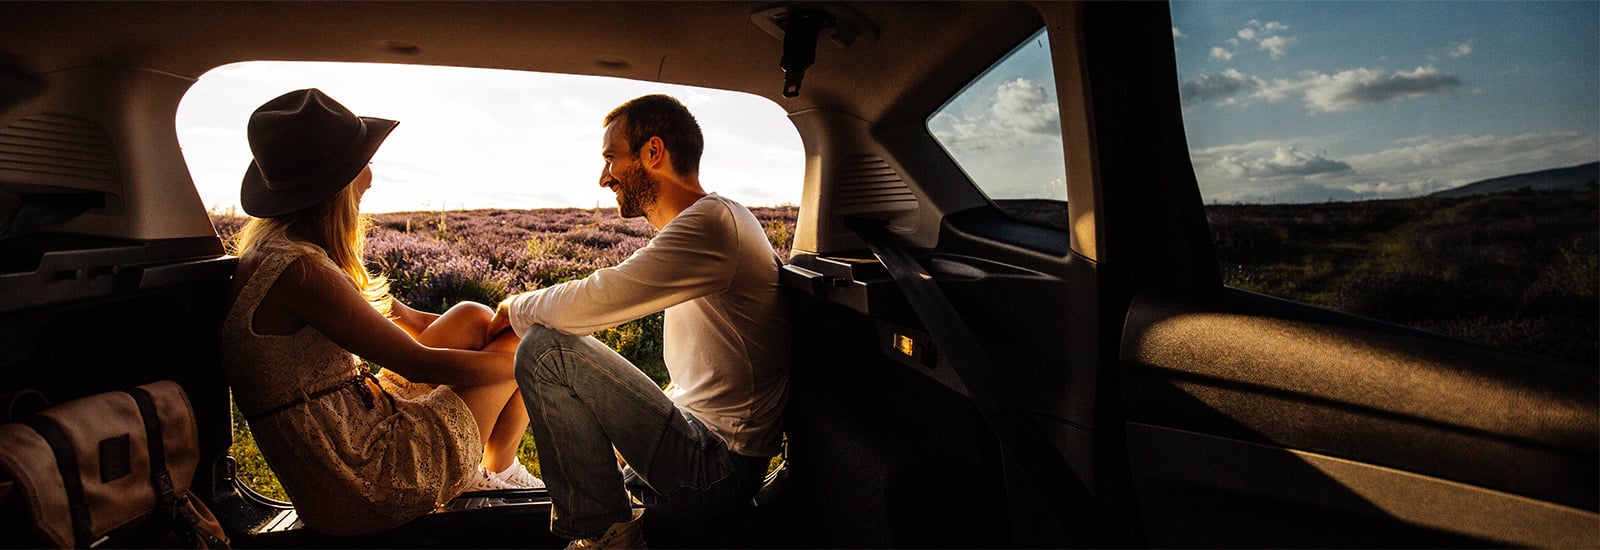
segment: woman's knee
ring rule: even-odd
[[[494,310],[483,304],[471,301],[463,301],[450,308],[441,316],[441,321],[447,318],[454,322],[472,325],[485,326],[490,322],[494,314]]]
[[[476,350],[484,349],[489,343],[486,339],[486,330],[493,316],[493,310],[475,302],[463,302],[449,309],[430,325],[417,339],[424,344],[435,347]]]

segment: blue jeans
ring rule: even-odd
[[[686,411],[679,410],[656,384],[623,357],[590,336],[571,336],[535,324],[524,334],[515,359],[516,378],[530,418],[542,475],[552,499],[551,532],[569,539],[588,537],[631,517],[631,502],[613,448],[627,462],[629,483],[642,485],[640,499],[648,506],[666,506],[709,514],[728,512],[748,503],[764,477],[767,459],[731,453],[724,442]]]

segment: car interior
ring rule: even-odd
[[[1223,286],[1185,140],[1169,10],[1166,2],[728,2],[7,2],[0,5],[0,392],[35,389],[54,402],[163,379],[177,381],[189,395],[199,427],[201,465],[192,486],[240,547],[564,545],[548,531],[549,497],[543,489],[468,493],[398,530],[358,537],[320,535],[297,522],[292,504],[264,497],[235,480],[228,385],[220,369],[217,336],[233,266],[194,187],[173,126],[179,101],[203,73],[230,63],[257,60],[337,61],[453,66],[617,77],[750,93],[783,107],[803,141],[807,164],[792,255],[780,274],[793,305],[794,349],[784,462],[750,506],[731,519],[646,515],[650,544],[665,547],[1319,546],[1600,547],[1600,381],[1594,370]],[[1041,31],[1048,37],[1066,169],[1065,199],[1044,205],[1054,222],[1027,219],[985,195],[928,131],[929,116],[1011,51]]]

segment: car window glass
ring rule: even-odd
[[[1599,80],[1600,14],[1594,2],[1448,2],[1173,2],[1171,8],[1182,106],[1192,164],[1207,209],[1224,284],[1453,336],[1590,365],[1599,362],[1596,187],[1600,166]]]
[[[1058,106],[1047,32],[1041,29],[967,86],[927,119],[927,129],[981,191],[1006,213],[1027,221],[1066,228],[1066,199],[1065,171]]]

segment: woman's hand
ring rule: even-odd
[[[486,327],[486,334],[485,341],[493,341],[498,335],[507,330],[511,329],[509,306],[509,298],[500,302],[497,307],[493,317]]]
[[[389,317],[393,322],[415,338],[422,333],[438,319],[441,315],[415,310],[396,299],[392,299]]]

